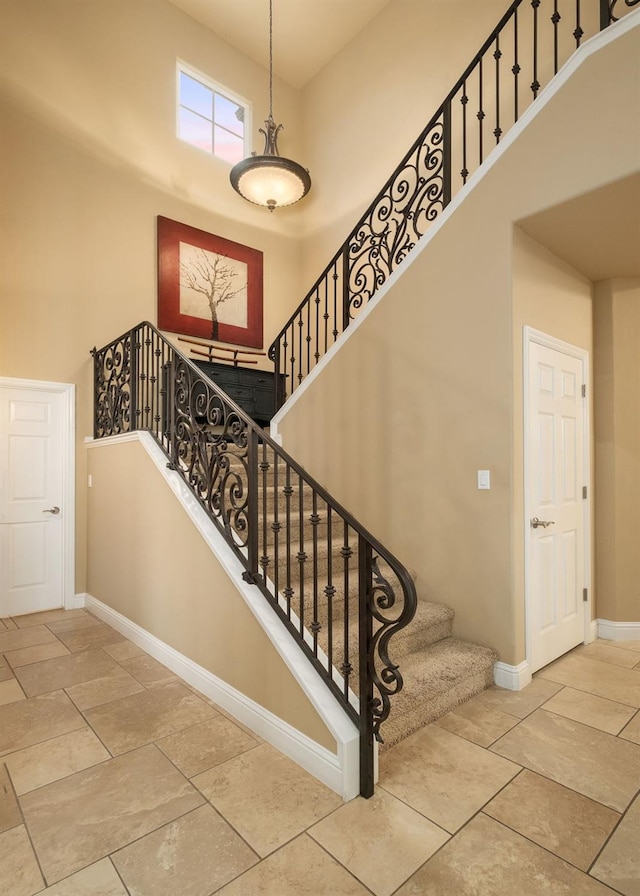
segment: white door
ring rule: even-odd
[[[3,380],[0,388],[0,616],[18,615],[62,606],[65,602],[65,580],[68,576],[68,532],[72,530],[67,517],[75,511],[69,501],[69,406],[70,398],[69,387],[37,388],[40,384],[10,385],[12,380]]]
[[[586,382],[587,356],[581,349],[553,347],[530,338],[528,342],[528,386],[525,401],[528,411],[525,429],[525,484],[526,516],[528,660],[532,673],[585,640],[585,624],[584,589],[586,585],[588,549],[586,539],[587,432],[586,400],[583,396],[583,386]]]

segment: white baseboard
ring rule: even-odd
[[[494,663],[494,680],[496,685],[503,688],[515,691],[521,690],[531,682],[532,677],[529,665],[526,661],[514,666],[501,662]]]
[[[598,638],[598,620],[592,620],[589,625],[588,633],[587,638],[585,641],[586,644],[591,643]]]
[[[616,641],[635,640],[640,640],[640,622],[616,622],[602,619],[598,619],[594,621],[597,626],[597,636],[604,639]]]
[[[69,602],[65,603],[65,609],[69,610],[74,609],[79,609],[84,607],[85,605],[86,594],[83,592],[74,594],[72,598]]]
[[[332,753],[210,672],[91,595],[83,595],[86,608],[166,666],[257,734],[294,761],[346,800],[354,798],[359,793],[359,765],[358,742],[338,745],[338,755]]]

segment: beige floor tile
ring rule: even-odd
[[[57,609],[42,611],[13,617],[14,622],[18,628],[24,628],[39,625],[43,625],[52,622],[67,619],[88,617],[87,612],[81,608],[70,610],[66,610],[62,607]]]
[[[619,703],[581,691],[566,687],[544,704],[545,710],[599,729],[614,735],[618,734],[636,712],[635,708],[623,705]]]
[[[470,703],[480,706],[487,706],[514,716],[519,719],[523,719],[541,706],[551,697],[560,690],[561,685],[536,678],[526,687],[520,691],[513,691],[495,686],[484,691],[473,698]]]
[[[6,626],[3,619],[1,617],[0,620],[0,631],[4,631],[6,630]]]
[[[59,632],[57,636],[68,648],[72,653],[113,644],[118,643],[123,640],[123,636],[108,625],[100,624],[75,631],[71,631]]]
[[[620,703],[640,708],[640,671],[619,667],[582,656],[570,654],[547,667],[538,674],[546,679]]]
[[[22,824],[22,817],[14,789],[4,762],[0,762],[0,833]]]
[[[66,688],[68,695],[76,705],[82,711],[137,693],[144,689],[142,684],[125,670],[116,664],[115,668],[96,678]],[[86,654],[76,654],[73,656],[82,656]]]
[[[347,871],[305,834],[298,837],[219,891],[215,896],[369,896],[369,892]]]
[[[598,730],[540,709],[509,732],[492,746],[491,750],[617,811],[624,811],[637,791],[640,781],[640,747]]]
[[[85,726],[85,721],[62,690],[49,694],[0,707],[0,755],[12,752]]]
[[[475,818],[431,859],[403,886],[398,890],[396,896],[613,896],[609,890],[577,869],[481,813]]]
[[[625,649],[637,652],[640,652],[640,640],[626,640],[612,641],[608,640],[603,642],[621,649]]]
[[[342,806],[310,829],[308,833],[355,876],[378,896],[389,896],[449,839],[449,834],[379,787],[373,798],[367,799],[357,798]],[[384,844],[384,849],[371,848],[374,843]]]
[[[120,660],[121,665],[125,669],[141,683],[146,686],[162,684],[177,680],[177,676],[173,673],[165,666],[150,656],[145,654],[128,659]]]
[[[490,705],[479,703],[471,700],[436,720],[435,724],[447,730],[481,746],[487,747],[518,723],[517,717],[499,710]]]
[[[106,858],[76,873],[47,889],[44,896],[129,896],[120,878],[109,859]]]
[[[633,651],[625,650],[613,645],[609,642],[599,640],[588,645],[584,645],[577,648],[572,652],[572,656],[580,656],[628,668],[633,668],[640,659],[635,655]]]
[[[9,896],[33,896],[44,888],[44,882],[24,825],[20,825],[0,834],[0,892]]]
[[[94,649],[75,654],[71,654],[16,668],[15,674],[28,696],[35,696],[102,677],[119,669],[118,664],[100,649]]]
[[[29,628],[21,629],[17,629],[0,632],[0,653],[5,653],[22,648],[55,641],[56,637],[45,625],[38,625]]]
[[[137,656],[145,655],[143,650],[132,642],[127,640],[124,640],[113,644],[105,645],[102,648],[118,662]]]
[[[591,870],[592,875],[626,896],[640,896],[640,795],[631,806]]]
[[[498,757],[476,745],[435,725],[430,725],[401,742],[380,757],[379,785],[449,832],[455,832],[520,771],[520,766],[509,761],[493,762]]]
[[[483,810],[488,815],[582,870],[586,871],[620,819],[620,814],[548,779],[529,771],[525,770],[491,801]]]
[[[10,667],[6,659],[3,655],[0,655],[0,682],[3,681],[8,680],[14,677],[13,672]]]
[[[0,682],[0,706],[16,702],[17,701],[25,699],[25,694],[19,683],[14,677]]]
[[[110,751],[115,755],[122,753],[215,717],[216,712],[180,683],[176,682],[150,689],[86,711],[87,720]]]
[[[207,896],[251,867],[258,861],[258,857],[209,804],[200,807],[119,851],[112,856],[112,860],[129,890],[138,896]]]
[[[21,796],[23,813],[48,884],[56,882],[182,815],[203,803],[203,798],[155,746],[149,745]]]
[[[90,728],[82,728],[6,755],[1,759],[8,767],[16,792],[20,795],[112,758]]]
[[[638,712],[625,728],[620,733],[620,737],[636,744],[640,744],[640,712]]]
[[[56,634],[63,632],[75,631],[96,626],[101,624],[97,618],[87,614],[85,614],[48,622],[47,623],[48,628]]]
[[[259,854],[264,857],[342,804],[342,799],[289,759],[267,744],[261,744],[253,749],[194,778],[193,782],[221,814]]]
[[[239,755],[257,746],[259,742],[225,717],[220,715],[211,720],[186,729],[176,734],[157,741],[157,745],[177,766],[186,776],[190,778]]]
[[[13,630],[17,629],[17,625],[11,618],[7,617],[3,617],[1,621],[5,630]]]
[[[12,668],[15,668],[70,654],[68,650],[60,641],[56,640],[51,642],[39,645],[24,648],[12,651],[5,654],[6,659]]]

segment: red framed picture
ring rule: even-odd
[[[251,347],[263,348],[263,252],[158,215],[157,222],[158,248],[158,328],[169,332]]]

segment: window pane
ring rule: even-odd
[[[180,108],[179,133],[179,137],[184,140],[200,148],[209,152],[213,152],[212,139],[212,128],[210,122],[197,115],[185,109]]]
[[[190,109],[211,120],[212,120],[212,102],[213,92],[198,81],[182,72],[180,74],[180,104]]]
[[[216,124],[222,126],[234,134],[243,137],[244,133],[244,109],[236,103],[217,93],[216,92],[214,103],[214,119]]]
[[[244,156],[244,143],[242,138],[230,133],[224,129],[217,126],[214,128],[215,134],[215,155],[225,160],[231,164],[241,161]]]

